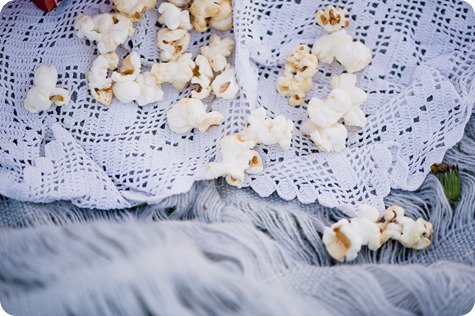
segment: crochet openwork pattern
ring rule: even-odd
[[[226,119],[223,125],[205,134],[198,132],[182,135],[172,134],[166,123],[165,113],[177,100],[190,95],[190,88],[179,92],[164,84],[165,97],[164,101],[141,108],[133,103],[124,105],[114,101],[110,109],[99,104],[89,95],[85,74],[97,53],[94,45],[76,37],[73,24],[77,13],[94,14],[111,11],[111,1],[64,1],[56,10],[45,16],[28,0],[17,0],[6,5],[0,17],[0,194],[16,199],[41,202],[67,199],[80,206],[106,209],[127,207],[144,201],[153,202],[188,190],[195,181],[203,179],[209,160],[219,159],[218,141],[224,136],[241,130],[251,109],[264,105],[272,116],[282,114],[296,122],[291,151],[284,152],[277,146],[259,146],[265,169],[262,174],[248,177],[246,184],[264,197],[276,192],[284,199],[298,198],[303,203],[317,202],[352,213],[357,204],[366,203],[382,208],[384,198],[392,188],[413,190],[419,187],[430,169],[432,163],[441,161],[445,152],[460,140],[475,101],[474,76],[475,17],[468,4],[456,0],[408,1],[339,1],[337,5],[348,9],[352,20],[348,33],[372,49],[373,60],[369,67],[358,75],[358,86],[368,92],[369,98],[363,107],[370,120],[366,128],[350,130],[347,150],[340,153],[320,153],[313,143],[298,130],[307,117],[305,106],[294,108],[276,92],[276,80],[281,74],[286,55],[298,44],[311,44],[325,31],[315,24],[315,12],[333,1],[234,1],[234,32],[223,36],[234,36],[237,44],[233,57],[241,90],[239,98],[233,101],[207,99],[213,110],[222,112]],[[69,89],[72,99],[69,105],[30,115],[22,106],[31,84],[34,71],[41,62],[56,66],[60,75],[58,86]],[[159,51],[156,47],[156,34],[159,28],[157,10],[150,10],[136,27],[136,34],[119,52],[123,58],[132,48],[140,53],[146,69],[159,60]],[[308,99],[315,96],[325,98],[330,90],[330,78],[343,72],[341,65],[321,65]],[[191,53],[196,54],[200,46],[206,45],[212,32],[202,34],[192,31]]]

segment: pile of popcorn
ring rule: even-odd
[[[288,120],[284,116],[280,115],[271,120],[266,118],[266,112],[264,108],[258,108],[249,114],[247,127],[238,134],[227,136],[221,140],[220,144],[223,161],[210,163],[205,176],[206,179],[213,179],[221,177],[225,177],[227,183],[233,186],[241,187],[245,179],[245,174],[257,174],[263,171],[263,167],[261,158],[258,152],[252,149],[258,144],[271,145],[277,144],[284,150],[290,149],[293,129],[294,125],[292,120]]]
[[[133,51],[123,61],[118,72],[119,60],[116,51],[118,46],[124,44],[135,32],[133,22],[141,21],[143,13],[156,7],[157,0],[114,0],[114,8],[118,12],[93,16],[80,15],[75,22],[78,36],[97,43],[99,54],[87,75],[91,95],[100,103],[109,107],[114,96],[122,103],[136,102],[140,107],[160,101],[164,96],[161,85],[169,82],[177,91],[186,88],[190,83],[198,86],[192,94],[192,98],[203,99],[213,93],[218,97],[229,99],[235,98],[239,90],[235,77],[234,70],[227,62],[226,57],[230,56],[234,47],[234,42],[231,38],[222,40],[216,34],[212,37],[210,45],[201,48],[201,53],[193,60],[192,54],[187,53],[191,39],[191,28],[201,32],[206,31],[209,25],[223,31],[229,30],[232,26],[232,9],[230,0],[220,1],[176,1],[162,2],[158,8],[160,23],[165,27],[158,31],[157,46],[161,51],[160,56],[161,62],[153,65],[149,71],[141,72],[141,62],[139,54]]]
[[[338,261],[351,261],[355,259],[363,246],[367,246],[370,250],[375,251],[379,249],[383,244],[389,240],[393,240],[397,241],[407,248],[418,250],[423,250],[430,246],[431,242],[429,238],[433,231],[432,224],[421,218],[414,220],[406,216],[403,208],[397,206],[393,206],[386,209],[381,220],[378,210],[368,205],[360,205],[357,217],[350,220],[342,219],[330,227],[324,227],[323,241],[329,254]]]
[[[317,22],[328,33],[317,39],[314,44],[312,50],[307,45],[300,45],[293,50],[287,58],[283,76],[277,79],[277,90],[282,96],[290,97],[289,104],[293,106],[302,105],[307,94],[312,88],[313,78],[317,72],[319,62],[329,64],[336,60],[346,69],[347,73],[332,77],[331,84],[332,90],[325,100],[313,97],[308,104],[308,112],[310,120],[303,124],[301,131],[305,134],[309,135],[311,139],[319,149],[325,152],[339,152],[346,148],[347,130],[340,122],[342,119],[347,126],[365,127],[366,123],[366,118],[360,106],[367,100],[367,93],[356,87],[357,80],[354,73],[364,70],[371,61],[371,51],[361,42],[354,41],[344,28],[349,26],[349,21],[346,16],[348,11],[328,5],[324,11],[318,11],[316,15]]]

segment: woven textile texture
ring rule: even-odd
[[[244,128],[247,114],[255,107],[264,106],[272,116],[284,114],[297,124],[291,150],[285,152],[276,146],[258,148],[264,160],[265,169],[262,174],[248,177],[246,184],[263,197],[275,193],[286,200],[297,199],[304,203],[318,202],[323,205],[338,208],[352,215],[356,205],[365,202],[383,209],[383,199],[392,189],[415,190],[421,185],[432,163],[440,162],[445,152],[461,138],[475,99],[474,78],[475,70],[473,48],[475,37],[475,17],[469,5],[457,0],[395,1],[338,1],[339,5],[349,9],[352,20],[349,33],[372,49],[373,61],[366,71],[358,75],[358,85],[370,93],[364,109],[369,116],[369,125],[362,130],[350,130],[348,149],[338,154],[322,154],[297,128],[306,118],[305,106],[297,108],[289,106],[286,99],[277,94],[275,86],[287,53],[298,44],[311,44],[322,32],[315,22],[314,13],[330,1],[234,1],[234,32],[223,36],[235,36],[237,47],[233,58],[242,92],[235,101],[207,100],[213,110],[222,112],[226,119],[224,125],[205,134],[197,132],[184,135],[172,134],[167,125],[164,114],[177,100],[190,95],[190,89],[179,92],[166,85],[164,101],[141,108],[134,104],[113,103],[109,109],[100,105],[89,96],[85,75],[94,57],[95,47],[75,36],[73,24],[78,13],[95,14],[112,10],[110,1],[96,0],[88,1],[66,0],[52,13],[44,15],[28,0],[16,0],[5,6],[0,17],[0,165],[0,193],[11,198],[35,202],[69,200],[79,207],[106,209],[130,207],[145,201],[154,203],[172,195],[188,191],[195,181],[203,179],[208,162],[219,158],[218,141],[226,135]],[[59,86],[71,90],[72,100],[67,107],[55,107],[38,114],[29,114],[22,105],[32,81],[33,71],[41,63],[56,65],[60,75]],[[122,58],[131,48],[140,52],[146,69],[159,60],[156,40],[158,12],[152,9],[136,27],[136,35],[119,51]],[[330,76],[342,73],[342,66],[322,64],[309,97],[325,97],[329,90]],[[193,31],[190,51],[195,54],[199,47],[207,43],[211,33],[200,34]]]
[[[285,202],[275,194],[264,200],[250,189],[238,190],[219,183],[199,182],[188,193],[170,197],[153,206],[143,206],[125,210],[98,210],[82,209],[69,203],[33,204],[0,197],[0,301],[5,310],[14,316],[71,315],[204,315],[299,315],[425,315],[458,316],[468,312],[475,301],[475,173],[475,115],[459,148],[450,149],[446,161],[459,164],[462,182],[462,198],[455,209],[451,208],[436,177],[431,174],[417,192],[393,191],[385,200],[386,205],[401,204],[412,217],[422,217],[432,222],[435,228],[431,246],[423,252],[406,249],[394,242],[388,242],[377,252],[362,250],[357,260],[348,264],[336,264],[325,251],[321,238],[323,227],[345,216],[343,212],[316,204],[303,204],[297,201]]]

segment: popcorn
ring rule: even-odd
[[[369,249],[374,251],[380,248],[382,241],[381,231],[377,222],[379,219],[379,213],[376,209],[368,205],[361,205],[359,211],[358,216],[349,221],[345,219],[339,221],[330,227],[324,227],[323,241],[329,254],[335,259],[339,261],[350,261],[355,259],[363,246],[368,246]]]
[[[194,0],[190,7],[189,11],[192,17],[191,22],[196,31],[200,32],[204,32],[208,29],[208,24],[207,22],[209,18],[218,17],[221,11],[220,3],[224,0]]]
[[[185,88],[188,83],[189,83],[193,76],[193,71],[195,68],[195,64],[192,59],[192,54],[189,53],[182,55],[176,60],[166,63],[161,63],[153,65],[151,72],[156,80],[157,84],[170,83],[178,90]]]
[[[367,93],[363,90],[356,87],[356,75],[344,73],[343,75],[333,77],[331,81],[331,85],[333,89],[341,90],[345,91],[351,101],[351,108],[344,114],[343,118],[346,125],[350,125],[354,126],[363,127],[367,124],[367,120],[364,113],[360,107],[367,99]]]
[[[137,102],[139,106],[144,106],[148,104],[157,102],[163,100],[164,94],[160,86],[156,82],[155,77],[149,72],[144,72],[143,74],[139,74],[136,79],[136,83],[140,86],[140,95],[136,98],[136,102]]]
[[[213,82],[212,85],[213,92],[217,97],[229,100],[235,99],[239,91],[239,86],[236,80],[235,71],[233,68],[228,67],[225,71],[216,77]]]
[[[340,89],[333,89],[330,93],[326,99],[322,100],[318,98],[312,98],[308,105],[308,113],[311,121],[316,125],[322,128],[327,128],[335,124],[351,109],[352,105],[351,99],[345,91]]]
[[[322,240],[326,248],[329,253],[335,260],[340,261],[348,260],[356,258],[362,246],[362,241],[358,237],[357,233],[352,229],[351,224],[348,220],[343,219],[329,227],[325,227]]]
[[[333,33],[324,35],[315,41],[312,51],[313,54],[317,56],[318,60],[323,63],[332,63],[334,59],[335,59],[344,66],[348,73],[352,73],[364,70],[371,61],[372,57],[370,49],[360,42],[354,42],[351,36],[346,33],[346,30],[341,30]]]
[[[219,1],[220,8],[220,12],[217,16],[209,18],[209,26],[210,26],[218,30],[223,32],[228,31],[232,28],[233,24],[233,16],[232,5],[231,0],[223,0]]]
[[[255,142],[247,139],[240,135],[230,135],[223,138],[220,142],[222,157],[222,162],[213,162],[209,164],[208,169],[205,175],[205,179],[215,179],[221,177],[225,177],[227,183],[232,186],[241,187],[245,179],[245,174],[257,174],[263,171],[261,156],[255,151],[251,149],[255,147]]]
[[[346,18],[346,14],[349,12],[345,9],[337,8],[331,5],[326,7],[324,11],[319,10],[316,15],[316,19],[318,24],[322,27],[328,32],[335,32],[340,30],[344,27],[349,27],[350,21]]]
[[[334,52],[336,60],[344,66],[348,73],[352,73],[361,71],[365,69],[372,59],[371,50],[360,42],[353,42],[349,43],[344,43],[337,46],[336,47]]]
[[[253,141],[257,144],[262,143],[260,144],[270,145],[279,144],[282,149],[286,150],[290,149],[292,137],[292,133],[294,126],[292,120],[287,120],[284,116],[280,115],[272,120],[266,120],[266,110],[262,107],[251,112],[251,115],[248,116],[248,125],[240,134],[244,136],[245,138]]]
[[[209,96],[212,90],[211,83],[212,78],[213,79],[214,75],[210,65],[208,59],[202,55],[198,55],[195,60],[195,69],[193,70],[194,76],[191,80],[191,83],[197,85],[197,88],[191,92],[193,98],[198,99],[203,99]]]
[[[141,69],[141,61],[140,56],[136,51],[132,51],[124,60],[119,72],[114,72],[112,75],[112,80],[115,82],[134,81],[140,73]]]
[[[112,87],[114,95],[121,103],[125,104],[134,101],[140,97],[142,91],[141,87],[137,82],[133,81],[121,81],[123,82],[118,82],[114,83]]]
[[[340,152],[346,148],[346,139],[348,135],[346,128],[342,125],[337,123],[329,127],[322,128],[312,122],[312,121],[308,121],[302,125],[301,130],[304,134],[309,135],[311,139],[315,144],[318,148],[325,152]]]
[[[168,2],[169,2],[175,5],[175,6],[182,7],[186,5],[192,1],[190,0],[168,0]]]
[[[224,70],[228,64],[227,59],[232,53],[235,43],[233,39],[227,38],[222,39],[217,35],[213,34],[211,37],[209,46],[204,46],[200,48],[201,55],[205,56],[208,59],[211,66],[215,72],[219,72]]]
[[[108,78],[108,74],[109,70],[113,70],[117,67],[119,62],[119,58],[115,52],[111,52],[103,55],[98,56],[94,61],[91,68],[87,73],[88,84],[93,98],[103,105],[110,106],[112,99],[113,95],[112,88],[112,79]]]
[[[103,34],[99,33],[98,26],[93,22],[95,22],[93,18],[93,17],[86,15],[81,14],[76,18],[75,23],[75,28],[77,32],[77,36],[82,39],[86,38],[89,40],[97,42],[101,40]]]
[[[319,62],[329,64],[333,62],[335,58],[335,54],[338,47],[343,44],[351,43],[353,40],[351,36],[347,34],[346,30],[341,30],[330,34],[326,34],[317,39],[314,44],[312,49],[312,53],[318,58]]]
[[[175,59],[182,54],[187,50],[190,44],[191,37],[190,33],[186,30],[180,29],[172,30],[166,29],[162,29],[158,32],[157,39],[157,45],[162,51],[160,56],[163,61],[170,61]]]
[[[25,109],[32,113],[38,113],[39,111],[48,110],[51,106],[53,102],[57,105],[60,106],[67,104],[70,100],[69,93],[66,89],[58,88],[56,86],[58,79],[58,72],[54,66],[48,66],[41,64],[35,72],[34,81],[34,87],[30,89],[24,102]]]
[[[289,104],[295,106],[303,104],[307,93],[311,90],[313,82],[312,77],[318,72],[318,59],[310,53],[310,48],[305,45],[300,45],[291,51],[286,60],[286,64],[284,67],[284,76],[277,79],[277,89],[280,95],[290,97]]]
[[[84,15],[79,15],[75,22],[75,27],[79,38],[86,38],[97,43],[99,52],[102,54],[115,51],[119,45],[124,44],[128,37],[133,35],[134,31],[133,24],[131,20],[125,16],[120,14],[102,14],[92,17]]]
[[[421,218],[414,220],[408,217],[404,216],[404,209],[398,206],[392,206],[387,209],[384,214],[385,223],[383,224],[384,230],[382,234],[382,238],[383,242],[391,239],[399,241],[404,247],[419,250],[423,250],[430,246],[431,242],[429,238],[433,231],[432,224]]]
[[[342,219],[330,227],[324,227],[323,241],[328,251],[333,258],[339,261],[350,261],[355,259],[362,246],[367,245],[370,250],[375,251],[380,248],[383,243],[390,239],[398,240],[405,247],[417,250],[422,250],[428,247],[431,243],[429,238],[433,231],[432,224],[420,218],[415,221],[408,217],[404,216],[404,209],[398,206],[389,207],[384,213],[384,223],[380,223],[380,217],[378,211],[374,208],[368,205],[360,205],[358,212],[358,216],[350,220]]]
[[[115,10],[123,14],[129,18],[134,21],[140,21],[142,18],[142,14],[156,6],[157,0],[113,0]]]
[[[198,128],[201,132],[205,132],[214,126],[218,126],[223,122],[224,118],[222,114],[218,112],[211,112],[207,113],[206,110],[207,106],[197,99],[185,98],[173,106],[167,113],[167,118],[170,129],[176,133],[183,134],[191,132],[194,128]]]
[[[298,77],[306,78],[310,78],[314,76],[318,71],[318,60],[315,56],[310,53],[310,48],[305,45],[300,45],[291,51],[286,60],[286,64],[284,68],[284,75],[288,76],[295,73]]]
[[[180,29],[189,30],[192,28],[189,12],[188,10],[182,10],[173,4],[172,3],[162,2],[157,11],[160,13],[159,23],[166,25],[167,29],[174,30],[180,28]]]
[[[289,102],[290,106],[297,106],[303,104],[305,100],[306,94],[311,90],[313,81],[311,77],[297,77],[293,75],[288,76],[279,77],[277,81],[277,89],[279,94],[283,96],[290,97]]]

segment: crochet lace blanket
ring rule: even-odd
[[[109,109],[95,102],[89,94],[85,74],[94,59],[95,46],[76,37],[73,25],[78,13],[94,14],[111,11],[111,5],[100,0],[83,1],[77,0],[64,1],[54,12],[44,16],[29,0],[17,0],[6,5],[0,17],[0,194],[16,199],[40,202],[70,200],[78,206],[103,209],[122,208],[146,201],[151,203],[189,190],[194,182],[203,178],[208,162],[219,157],[218,141],[224,136],[241,130],[251,109],[263,106],[274,116],[282,114],[297,123],[291,150],[284,152],[277,146],[263,146],[258,149],[263,157],[265,169],[262,174],[249,176],[245,185],[252,187],[260,196],[268,196],[275,192],[284,199],[297,199],[304,203],[317,201],[326,206],[337,207],[351,214],[358,203],[370,203],[382,209],[384,198],[392,188],[415,190],[421,185],[432,163],[441,161],[446,151],[460,140],[475,101],[474,77],[475,71],[473,48],[475,40],[475,17],[468,4],[456,0],[408,1],[283,1],[234,1],[234,35],[237,44],[234,56],[238,80],[242,88],[239,98],[233,101],[207,100],[213,110],[222,112],[226,119],[224,125],[205,134],[197,132],[184,135],[172,134],[166,123],[165,113],[177,100],[190,95],[190,89],[179,92],[164,84],[165,100],[142,108],[134,104],[113,103]],[[336,4],[349,10],[353,22],[347,32],[372,49],[373,61],[365,72],[358,75],[358,85],[370,94],[363,111],[369,116],[368,126],[361,130],[350,130],[347,150],[340,153],[321,153],[298,128],[307,115],[305,107],[292,108],[276,91],[276,78],[280,76],[286,55],[298,44],[312,44],[323,30],[316,25],[314,12],[328,4]],[[59,86],[67,88],[73,97],[70,105],[31,115],[22,107],[34,73],[40,63],[55,65],[60,75]],[[120,50],[123,57],[131,48],[141,53],[146,68],[159,61],[156,40],[158,12],[152,9],[136,27],[136,35]],[[325,97],[329,91],[329,77],[343,73],[341,65],[322,65],[309,96]],[[190,51],[195,54],[209,39],[211,32],[200,34],[193,31]]]

